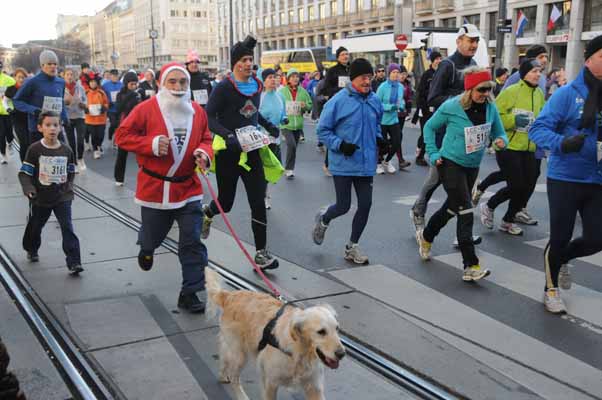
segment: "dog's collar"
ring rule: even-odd
[[[280,347],[278,340],[273,334],[272,332],[278,320],[282,315],[286,307],[291,304],[285,302],[276,314],[266,325],[263,330],[262,338],[258,346],[258,352],[261,352],[268,344],[275,348],[279,350],[283,353],[291,357],[294,355],[291,352]]]

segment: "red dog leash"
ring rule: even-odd
[[[201,172],[197,169],[198,175],[202,176],[214,201],[230,232],[238,245],[252,266],[268,287],[277,298],[282,299],[281,293],[277,290],[261,269],[256,263],[242,243],[231,224],[219,201],[217,196],[207,175]]]

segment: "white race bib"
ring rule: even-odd
[[[181,153],[186,139],[187,133],[187,129],[185,128],[175,128],[173,129],[174,133],[174,140],[179,153]]]
[[[200,105],[206,105],[208,102],[208,91],[205,89],[201,89],[197,90],[193,90],[192,92],[195,103],[196,102]]]
[[[39,161],[39,182],[45,186],[49,186],[54,183],[57,184],[61,184],[67,182],[67,168],[68,158],[64,156],[40,156]]]
[[[339,76],[338,79],[338,87],[340,88],[344,88],[350,81],[350,77],[348,76]]]
[[[117,101],[117,97],[118,91],[114,91],[110,92],[110,94],[111,102],[114,103]]]
[[[236,134],[240,144],[243,152],[249,152],[269,145],[270,141],[269,137],[258,130],[255,126],[250,125],[242,128],[236,129]]]
[[[102,104],[90,104],[88,107],[90,115],[93,116],[97,116],[101,115]]]
[[[599,163],[602,159],[602,141],[598,141],[597,144],[597,160]]]
[[[517,127],[515,130],[518,132],[528,133],[529,130],[535,119],[534,113],[532,111],[519,109],[513,109],[513,115],[524,115],[528,117],[529,119],[529,123],[526,127],[520,128]]]
[[[42,108],[43,111],[50,111],[55,112],[59,114],[62,112],[62,108],[63,98],[59,97],[55,97],[45,96],[44,97]]]
[[[301,111],[302,111],[300,102],[294,101],[287,101],[286,104],[286,112],[288,116],[297,116],[301,115]]]
[[[464,128],[465,142],[465,150],[466,154],[470,154],[482,150],[485,146],[486,142],[486,138],[490,135],[491,130],[491,126],[490,122],[485,124],[469,127]]]
[[[153,90],[145,90],[145,96],[147,97],[151,97],[155,95],[155,91]]]

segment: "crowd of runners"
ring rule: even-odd
[[[298,144],[304,140],[304,127],[311,118],[317,123],[318,151],[324,154],[323,172],[331,177],[336,195],[332,204],[317,213],[311,239],[321,246],[333,221],[350,211],[353,187],[358,199],[349,239],[341,251],[346,261],[367,265],[369,258],[358,246],[371,211],[374,177],[410,167],[402,149],[405,122],[419,123],[421,132],[416,147],[415,165],[429,169],[410,214],[421,259],[428,262],[434,241],[448,222],[455,218],[457,243],[462,255],[464,281],[475,282],[491,274],[481,262],[474,247],[482,238],[473,235],[474,213],[485,227],[515,236],[539,222],[529,213],[529,202],[540,174],[542,161],[547,162],[547,189],[550,217],[550,240],[544,252],[544,305],[552,313],[567,312],[558,288],[570,289],[569,260],[602,251],[602,215],[597,208],[602,192],[602,35],[591,40],[586,47],[583,67],[575,79],[568,83],[562,70],[549,71],[547,47],[532,45],[513,71],[478,66],[474,58],[481,36],[475,25],[465,24],[457,31],[457,50],[447,57],[435,50],[429,52],[429,66],[417,82],[403,64],[375,65],[360,57],[350,62],[350,53],[343,47],[336,50],[337,64],[326,71],[303,74],[293,68],[259,69],[254,63],[255,39],[250,36],[232,46],[230,72],[213,77],[200,69],[200,55],[191,50],[184,61],[164,64],[160,71],[109,70],[102,75],[85,63],[78,69],[60,69],[58,56],[49,49],[40,54],[40,70],[35,75],[16,67],[11,75],[0,72],[0,164],[6,164],[17,141],[21,163],[19,179],[31,206],[23,246],[31,262],[38,261],[42,229],[53,212],[60,223],[67,266],[71,274],[82,273],[79,242],[71,218],[74,177],[85,171],[84,152],[91,151],[93,160],[101,159],[106,148],[114,148],[117,154],[114,170],[115,185],[124,185],[128,153],[135,154],[138,169],[136,201],[141,207],[142,231],[139,238],[139,267],[151,270],[155,252],[176,220],[180,231],[179,254],[183,278],[178,305],[191,312],[204,312],[204,303],[196,293],[204,291],[204,271],[209,258],[203,241],[209,237],[213,220],[233,207],[239,178],[243,183],[250,210],[256,265],[264,271],[279,268],[278,260],[268,251],[267,214],[272,205],[269,186],[282,178],[294,180]],[[200,173],[215,172],[218,199],[204,203]],[[479,167],[486,152],[494,154],[499,169],[479,181]],[[427,203],[440,185],[448,196],[439,209],[427,217]],[[486,201],[480,201],[487,188],[500,182],[505,185]],[[582,233],[572,238],[577,212],[582,216]],[[500,221],[495,220],[495,210],[508,202]]]

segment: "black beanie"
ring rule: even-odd
[[[508,69],[506,68],[500,67],[495,70],[495,78],[498,78],[507,73],[508,73]]]
[[[363,58],[358,58],[353,61],[350,66],[350,79],[352,80],[361,75],[368,74],[373,75],[374,73],[372,66],[369,61]]]
[[[431,63],[435,61],[436,59],[441,57],[442,59],[442,54],[440,52],[436,51],[432,51],[429,57],[429,59]]]
[[[255,38],[249,35],[241,42],[238,42],[232,47],[231,52],[231,68],[233,69],[235,64],[241,59],[246,56],[254,56],[254,49],[257,42]]]
[[[90,68],[90,65],[87,63],[85,62],[81,64],[81,69],[88,68]]]
[[[527,74],[534,68],[539,67],[541,67],[541,65],[537,60],[533,59],[527,59],[521,63],[519,70],[519,74],[521,79],[524,79]]]
[[[126,73],[123,78],[123,82],[124,86],[126,86],[131,82],[138,82],[138,77],[136,73],[132,71],[130,71]]]
[[[276,74],[275,70],[271,68],[268,68],[263,70],[261,76],[264,82],[269,75],[274,75]]]
[[[348,52],[348,51],[345,47],[341,46],[336,50],[336,58],[338,59],[341,52],[346,51],[344,52]]]
[[[602,48],[602,35],[599,35],[588,42],[585,52],[585,60],[589,59],[592,55]]]
[[[526,53],[526,57],[529,59],[533,59],[540,55],[544,53],[548,53],[548,51],[545,46],[536,44],[528,48],[528,49]]]

